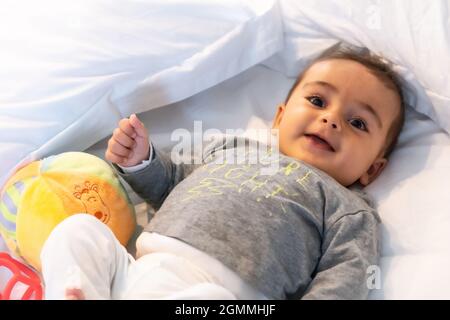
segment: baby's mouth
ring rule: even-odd
[[[313,134],[305,134],[305,138],[306,136],[310,142],[316,147],[320,149],[325,150],[332,152],[335,152],[335,150],[326,140],[322,138],[317,135]]]

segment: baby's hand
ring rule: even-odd
[[[130,167],[139,164],[144,160],[148,159],[150,150],[149,143],[148,133],[145,127],[135,114],[133,114],[128,118],[121,119],[119,123],[119,127],[115,129],[112,136],[108,142],[108,147],[105,154],[106,159],[112,162],[120,165],[124,167]]]

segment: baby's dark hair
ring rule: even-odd
[[[310,62],[298,77],[296,81],[290,90],[284,103],[287,104],[291,96],[298,84],[302,81],[303,77],[311,66],[318,62],[327,60],[338,59],[349,60],[357,62],[364,66],[388,88],[398,94],[400,101],[400,112],[389,129],[387,136],[387,141],[384,156],[389,156],[395,147],[397,142],[398,137],[403,127],[405,115],[405,102],[400,78],[394,71],[390,62],[380,56],[373,53],[366,48],[359,48],[347,46],[341,43],[338,43],[324,52],[317,58]]]

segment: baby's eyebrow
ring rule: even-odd
[[[327,82],[323,81],[314,81],[306,83],[303,87],[304,88],[308,86],[317,85],[326,87],[332,91],[334,92],[338,92],[338,89],[333,85]]]

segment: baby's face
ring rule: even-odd
[[[364,66],[351,60],[334,59],[319,62],[310,67],[292,94],[287,105],[281,105],[274,120],[274,128],[279,129],[279,147],[281,152],[287,155],[304,161],[326,172],[344,186],[348,186],[359,180],[363,185],[367,185],[376,178],[386,164],[383,154],[386,147],[387,136],[389,128],[400,111],[400,98],[394,91],[389,89]]]

